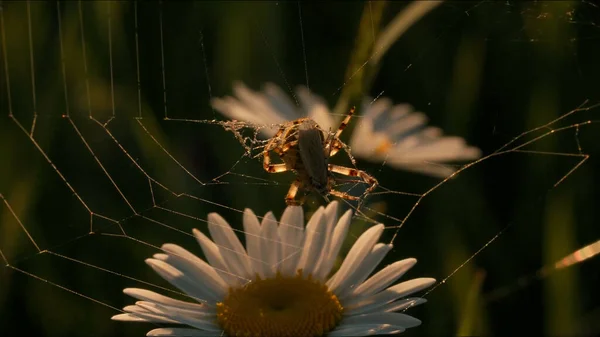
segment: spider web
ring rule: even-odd
[[[126,287],[142,287],[181,296],[145,267],[142,260],[159,251],[163,243],[172,242],[199,253],[190,229],[206,230],[206,214],[220,212],[241,235],[241,214],[247,206],[260,216],[271,210],[279,217],[285,205],[283,199],[294,175],[272,175],[262,171],[261,153],[266,141],[258,136],[261,128],[278,126],[228,121],[209,108],[208,99],[229,94],[231,81],[245,74],[235,58],[215,61],[211,55],[235,54],[235,50],[218,50],[222,38],[235,48],[256,41],[260,53],[247,56],[265,74],[246,73],[257,84],[275,80],[294,98],[293,83],[300,82],[333,103],[357,72],[345,78],[343,68],[322,71],[319,58],[337,56],[320,54],[315,32],[324,31],[351,44],[356,27],[306,27],[314,18],[340,16],[342,5],[261,4],[254,8],[270,19],[291,16],[298,27],[278,38],[258,16],[249,18],[251,41],[242,41],[234,35],[243,27],[218,25],[209,15],[228,13],[234,23],[250,4],[209,5],[63,2],[53,3],[3,2],[1,11],[2,51],[2,152],[3,169],[0,180],[1,218],[0,256],[6,266],[1,277],[2,326],[16,332],[22,322],[39,322],[23,328],[51,335],[88,335],[144,334],[148,326],[113,322],[108,319],[131,301],[120,292]],[[432,302],[415,315],[425,320],[423,331],[440,334],[450,331],[484,333],[482,325],[471,329],[477,308],[488,306],[491,331],[500,331],[498,319],[527,300],[541,301],[528,286],[599,251],[596,245],[575,251],[600,237],[589,224],[596,219],[593,204],[576,196],[582,183],[593,187],[594,155],[598,150],[598,99],[593,62],[600,33],[598,26],[600,9],[590,2],[563,3],[557,10],[551,3],[514,4],[482,1],[466,4],[446,3],[406,34],[403,47],[392,46],[382,65],[395,62],[394,71],[382,71],[373,85],[374,100],[383,95],[421,107],[434,115],[447,104],[449,117],[438,114],[437,121],[450,128],[444,131],[466,137],[467,129],[456,122],[470,117],[456,112],[459,107],[475,110],[474,96],[438,94],[445,82],[436,80],[435,72],[483,95],[498,108],[480,103],[473,132],[487,156],[457,168],[456,174],[441,181],[398,171],[383,163],[367,163],[357,157],[357,166],[376,177],[381,185],[358,203],[341,202],[355,211],[349,244],[372,223],[386,223],[386,239],[396,246],[386,261],[415,255],[420,261],[411,275],[435,276],[440,282],[424,295]],[[496,87],[471,88],[447,68],[461,74],[473,64],[434,61],[440,52],[458,45],[469,51],[463,58],[475,62],[489,49],[493,66],[515,56],[498,54],[503,47],[522,57],[541,49],[527,61],[543,59],[544,53],[563,51],[569,82],[576,90],[556,101],[548,101],[548,93],[563,91],[538,85],[540,92],[509,96],[516,101],[507,103]],[[597,301],[585,304],[579,334],[599,330],[591,324],[598,311]],[[582,290],[590,288],[599,275],[581,267]],[[437,318],[443,315],[448,298],[465,303],[455,306],[455,317]],[[287,65],[277,50],[286,45],[298,54]],[[534,253],[516,256],[510,253],[514,245],[527,245]],[[339,188],[351,191],[361,190],[359,182],[341,180]],[[303,208],[309,213],[324,201],[315,195]],[[525,80],[521,74],[505,74],[501,83]],[[479,71],[500,75],[508,69],[489,69],[479,62]],[[559,251],[541,255],[547,241],[554,242]],[[559,24],[569,26],[563,36],[549,33]],[[597,201],[597,191],[590,187],[582,190],[586,197]],[[426,77],[418,86],[398,86],[399,81],[416,81]],[[341,150],[334,160],[351,167]],[[518,113],[528,113],[529,119],[518,125]],[[349,21],[359,22],[360,5]],[[520,263],[505,262],[512,257],[524,260]],[[390,4],[392,11],[401,11],[401,5]],[[542,327],[531,324],[531,331],[542,331]],[[508,265],[495,271],[497,262]],[[185,22],[201,22],[195,26],[185,26]],[[360,114],[350,124],[361,123]],[[486,196],[486,203],[473,195]],[[578,227],[582,233],[572,238]]]

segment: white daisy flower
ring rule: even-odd
[[[309,220],[305,229],[303,209],[297,205],[287,207],[278,223],[272,212],[267,213],[261,222],[249,208],[245,210],[243,219],[246,247],[240,242],[228,222],[215,212],[208,215],[208,226],[212,240],[196,229],[194,234],[204,253],[208,263],[181,247],[173,244],[162,245],[163,252],[146,261],[157,273],[188,296],[190,301],[177,300],[145,289],[127,288],[124,293],[140,300],[123,309],[124,313],[113,316],[112,320],[181,325],[188,327],[161,327],[148,332],[148,336],[356,336],[398,333],[422,323],[417,319],[399,312],[426,301],[421,298],[405,298],[411,294],[428,287],[436,281],[431,278],[419,278],[392,285],[417,262],[414,258],[397,261],[371,275],[375,268],[392,248],[391,244],[377,243],[384,229],[382,224],[371,227],[358,238],[335,274],[331,272],[348,231],[352,214],[350,210],[338,219],[338,203],[334,201],[325,208],[321,206]]]
[[[356,127],[349,141],[354,156],[375,162],[384,162],[392,167],[440,177],[445,177],[455,172],[455,167],[442,164],[447,162],[475,160],[481,156],[481,152],[478,148],[467,145],[463,138],[444,136],[440,128],[426,126],[428,119],[422,112],[415,112],[409,104],[393,105],[390,99],[380,98],[373,103],[369,100],[365,100],[361,109],[363,118],[357,118]],[[309,117],[317,122],[323,131],[336,130],[341,118],[332,115],[323,99],[313,94],[304,87],[299,87],[295,93],[299,103],[299,107],[277,86],[270,83],[266,84],[262,92],[255,92],[238,81],[233,87],[235,97],[213,98],[212,105],[215,109],[229,118],[263,126],[277,125],[300,118]],[[266,137],[273,137],[279,127],[267,127],[261,129],[261,134]]]

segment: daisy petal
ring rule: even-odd
[[[328,334],[328,336],[335,336],[339,337],[352,336],[367,336],[387,334],[397,334],[405,331],[405,328],[397,326],[393,326],[388,324],[366,324],[362,325],[342,326],[341,327]]]
[[[322,234],[323,238],[323,243],[321,247],[321,251],[317,254],[318,260],[314,261],[315,269],[314,267],[313,276],[317,279],[323,280],[326,275],[323,275],[325,272],[320,269],[327,269],[328,255],[333,237],[333,232],[335,224],[336,224],[338,208],[338,202],[333,200],[325,209],[323,215],[325,223],[325,227]]]
[[[357,287],[353,294],[355,298],[367,296],[377,293],[397,280],[416,264],[417,260],[413,258],[409,258],[390,264]]]
[[[225,219],[216,213],[210,213],[208,216],[208,227],[215,244],[218,246],[224,261],[229,264],[229,270],[233,273],[243,278],[250,279],[253,277],[248,256],[244,248],[232,229]]]
[[[302,106],[306,111],[305,115],[315,121],[324,132],[334,131],[333,129],[335,121],[326,105],[321,98],[315,95],[311,94],[307,88],[303,86],[299,86],[297,89],[298,96],[302,104]]]
[[[122,291],[126,294],[139,300],[148,301],[161,304],[184,309],[200,311],[204,311],[208,309],[206,305],[197,303],[187,302],[178,300],[159,294],[149,290],[136,288],[126,288]]]
[[[165,244],[161,247],[165,252],[169,253],[169,257],[167,261],[176,268],[183,272],[195,282],[204,286],[210,293],[214,295],[214,300],[217,300],[225,295],[226,290],[228,287],[227,283],[218,275],[214,268],[182,247],[172,244]]]
[[[127,313],[134,313],[132,314],[139,313],[150,313],[149,311],[137,305],[128,305],[130,306],[126,306],[122,309]]]
[[[384,224],[379,224],[368,229],[360,236],[354,244],[346,257],[337,273],[326,283],[329,289],[336,294],[345,290],[339,287],[353,272],[353,268],[362,262],[370,252],[384,230]]]
[[[226,97],[222,98],[214,98],[210,101],[213,108],[220,112],[224,115],[228,117],[233,120],[240,120],[259,125],[264,124],[262,119],[258,118],[255,114],[244,106],[238,101],[234,98],[230,97]]]
[[[382,327],[375,329],[370,330],[369,333],[371,335],[390,335],[399,334],[405,331],[406,329],[401,327],[391,326],[384,326],[386,327]]]
[[[317,257],[322,247],[323,238],[322,233],[325,227],[324,211],[324,207],[319,207],[310,219],[306,227],[305,241],[303,250],[297,266],[295,269],[302,269],[306,275],[311,274],[314,270],[314,261]]]
[[[197,317],[194,317],[177,312],[171,311],[169,312],[167,308],[162,307],[162,309],[160,304],[155,304],[158,309],[163,312],[168,312],[170,317],[174,320],[178,321],[179,323],[186,324],[200,330],[207,330],[215,332],[222,332],[221,328],[214,323],[214,317],[209,320]]]
[[[421,324],[421,321],[411,316],[405,314],[399,313],[389,313],[378,313],[357,315],[346,317],[343,324],[345,326],[359,325],[372,324],[386,324],[408,328],[415,327]]]
[[[413,307],[427,302],[426,299],[420,298],[408,298],[388,303],[380,307],[376,306],[366,306],[347,310],[344,312],[348,315],[354,315],[371,313],[380,312],[395,312],[408,309]]]
[[[356,288],[359,285],[368,277],[379,264],[385,256],[394,246],[390,244],[377,243],[367,257],[358,265],[354,266],[354,271],[341,283],[339,287],[344,290],[340,292],[338,297],[342,300],[353,292]]]
[[[162,323],[178,323],[180,322],[165,317],[149,313],[145,313],[139,312],[141,313],[128,313],[115,315],[111,317],[111,320],[119,321],[134,322]]]
[[[413,171],[434,176],[445,177],[456,171],[456,167],[439,164],[444,162],[472,160],[479,158],[481,154],[480,150],[466,144],[465,140],[459,137],[452,137],[444,136],[439,128],[427,127],[428,118],[422,113],[413,111],[413,107],[407,104],[392,105],[389,100],[378,99],[375,103],[371,104],[367,99],[363,105],[363,119],[357,125],[349,143],[355,156],[375,162],[385,161],[392,167]]]
[[[403,311],[427,302],[427,300],[423,298],[406,298],[408,299],[399,300],[388,304],[382,307],[381,308],[382,311],[388,312],[392,312]]]
[[[218,246],[212,241],[203,233],[196,229],[193,229],[193,233],[203,252],[210,265],[212,265],[219,274],[230,286],[234,286],[238,285],[243,281],[247,280],[235,274],[230,270],[230,266],[225,262],[221,253]]]
[[[315,276],[320,280],[324,280],[329,274],[335,262],[346,236],[350,223],[352,216],[352,211],[348,210],[338,221],[334,230],[332,234],[331,244],[329,244],[329,248],[325,259],[323,259]]]
[[[399,169],[402,169],[406,171],[410,171],[426,175],[443,178],[448,177],[456,171],[456,166],[441,164],[443,163],[412,163],[408,164],[401,162],[401,158],[400,161],[394,161],[394,163],[390,163],[390,165]]]
[[[158,328],[152,330],[148,332],[146,336],[152,336],[175,337],[202,337],[217,336],[214,331],[204,331],[195,329],[183,328]]]
[[[428,140],[419,139],[417,134],[413,137],[407,138],[406,143],[408,143],[408,140],[415,142],[414,146],[410,149],[403,149],[399,147],[390,152],[390,156],[397,157],[394,161],[400,162],[404,161],[408,163],[413,162],[437,162],[450,161],[460,159],[467,159],[463,152],[466,147],[465,141],[459,137],[445,137],[434,140]]]
[[[172,308],[164,307],[158,304],[157,304],[147,302],[138,304],[149,310],[153,310],[155,314],[165,316],[170,318],[178,322],[186,324],[202,330],[219,331],[221,330],[215,323],[215,316],[199,316],[190,314],[190,312],[178,310],[172,310]]]
[[[281,274],[285,276],[292,276],[295,274],[297,265],[302,253],[302,246],[304,242],[304,214],[301,206],[290,206],[285,209],[280,222],[279,229],[279,236],[281,240],[282,252],[282,263],[280,267]]]
[[[267,123],[280,124],[287,122],[276,110],[274,110],[267,98],[262,95],[249,89],[242,82],[236,82],[233,86],[234,93],[243,105],[244,105],[258,117],[261,121],[265,122],[260,124],[269,124]]]
[[[147,311],[148,312],[168,317],[175,313],[188,316],[195,317],[201,319],[207,319],[213,321],[217,315],[214,311],[209,312],[205,311],[199,311],[193,310],[158,304],[154,302],[142,301],[138,301],[135,306]]]
[[[155,259],[146,259],[145,261],[149,266],[153,268],[155,272],[174,286],[178,288],[194,299],[201,303],[208,300],[206,299],[214,297],[206,291],[201,284],[194,283],[190,278],[171,265],[163,261]]]
[[[264,217],[262,221],[260,234],[261,238],[261,260],[265,265],[265,271],[264,276],[269,278],[275,275],[276,269],[281,262],[281,245],[278,232],[277,220],[276,219],[272,212],[268,212]]]
[[[308,221],[304,230],[304,241],[301,254],[298,260],[298,265],[293,270],[304,269],[308,263],[312,263],[312,261],[308,261],[308,256],[310,248],[316,249],[313,244],[313,242],[316,238],[315,232],[316,228],[321,221],[323,214],[324,209],[321,205],[313,214]]]
[[[123,314],[118,314],[111,317],[111,320],[127,322],[149,322],[149,321],[143,318],[127,313]]]
[[[391,287],[367,298],[358,298],[358,300],[354,299],[349,300],[345,307],[350,311],[356,309],[364,308],[364,310],[371,310],[371,308],[380,307],[390,302],[426,288],[435,283],[435,279],[429,278],[418,278],[412,280],[406,281]]]
[[[287,121],[296,119],[302,117],[299,113],[299,111],[294,103],[291,101],[289,96],[278,86],[272,83],[267,83],[264,88],[264,92],[269,98],[271,103],[276,111],[278,111],[283,117]]]
[[[245,209],[243,216],[243,223],[246,240],[246,247],[252,268],[255,273],[264,278],[264,264],[261,258],[260,241],[261,243],[260,228],[260,224],[255,214],[249,209]]]
[[[417,131],[421,128],[425,126],[429,119],[422,113],[418,112],[407,114],[403,112],[401,118],[393,122],[390,118],[381,122],[385,123],[385,132],[392,137],[392,142],[401,142],[406,135]],[[407,110],[401,109],[405,111]]]

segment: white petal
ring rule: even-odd
[[[281,241],[282,251],[282,262],[280,269],[282,275],[293,276],[296,272],[296,268],[302,253],[304,240],[304,215],[302,207],[298,206],[288,206],[283,213],[278,230]]]
[[[277,221],[272,212],[268,212],[264,217],[261,224],[261,247],[260,245],[261,253],[261,260],[265,265],[265,277],[269,278],[275,275],[276,270],[282,261],[281,256],[281,245],[278,230]]]
[[[323,242],[323,237],[322,232],[325,230],[326,220],[323,215],[324,213],[324,209],[321,205],[313,215],[309,221],[306,228],[306,237],[303,250],[298,265],[296,269],[302,269],[305,275],[312,274],[315,268],[314,264],[321,251]]]
[[[140,301],[139,301],[134,305],[130,305],[123,308],[124,314],[116,315],[111,318],[113,320],[123,321],[142,322],[165,323],[179,323],[179,322],[170,318],[170,315],[166,315],[160,312],[157,312],[144,307],[143,305],[139,305]]]
[[[355,316],[344,317],[342,325],[347,326],[358,325],[373,324],[386,324],[408,328],[414,327],[420,325],[421,321],[411,316],[405,314],[399,313],[372,313],[374,314],[353,315]]]
[[[326,258],[322,260],[318,273],[316,275],[317,279],[323,280],[329,275],[338,255],[345,238],[350,225],[350,223],[352,216],[352,211],[348,210],[338,221],[332,235],[331,243],[328,250]]]
[[[215,244],[218,246],[224,261],[228,264],[231,272],[240,277],[248,279],[252,279],[254,277],[248,256],[243,246],[228,223],[218,213],[208,213],[208,227]]]
[[[371,313],[380,312],[393,312],[402,311],[413,307],[427,302],[426,299],[420,298],[407,298],[400,300],[391,302],[379,307],[375,306],[370,307],[366,306],[352,309],[346,309],[344,312],[345,315],[354,315]]]
[[[158,304],[154,302],[144,301],[137,301],[135,306],[154,314],[162,315],[166,317],[170,317],[175,314],[188,316],[206,320],[214,321],[216,318],[216,310],[206,311],[199,311],[187,309],[171,306],[166,305]]]
[[[248,253],[252,267],[253,271],[260,276],[264,278],[264,267],[265,265],[261,259],[260,236],[260,224],[256,216],[251,209],[245,209],[243,216],[243,223],[246,239],[246,249]]]
[[[387,324],[373,324],[355,325],[351,325],[347,326],[342,324],[337,329],[327,334],[328,337],[364,336],[380,335],[397,334],[402,332],[406,330],[404,327],[394,326]]]
[[[170,318],[179,322],[202,330],[217,331],[222,331],[220,327],[215,324],[215,318],[195,317],[191,316],[175,311],[169,312]],[[162,312],[168,312],[168,308],[161,308],[161,305],[155,304],[156,307]]]
[[[372,121],[377,120],[384,113],[391,108],[393,103],[392,100],[386,97],[378,98],[375,102],[371,103],[372,101],[367,99],[363,101],[363,106],[362,110],[364,111],[363,115],[363,119],[368,119]]]
[[[138,307],[146,312],[166,317],[170,317],[170,315],[169,314],[165,314],[162,310],[158,309],[157,308],[155,303],[154,302],[142,301],[137,301],[135,304],[136,307]]]
[[[205,304],[189,302],[174,299],[154,292],[149,290],[137,288],[126,288],[122,291],[126,294],[137,299],[145,301],[149,301],[170,306],[186,309],[199,311],[203,311],[210,310]]]
[[[400,119],[394,121],[390,119],[386,121],[387,123],[384,130],[389,136],[393,142],[397,142],[406,136],[406,133],[414,132],[416,130],[425,126],[428,121],[428,119],[424,114],[419,112],[415,112],[404,116]]]
[[[393,248],[392,244],[377,243],[367,257],[358,265],[354,265],[354,271],[343,280],[339,287],[341,289],[338,298],[343,299],[350,295],[373,271],[379,264],[388,252]]]
[[[318,261],[315,261],[315,268],[313,274],[316,279],[323,280],[327,276],[326,273],[328,273],[327,267],[328,263],[329,251],[331,247],[331,243],[333,239],[333,231],[337,221],[338,205],[339,203],[337,201],[333,201],[327,205],[323,214],[324,219],[325,223],[325,228],[322,234],[323,238],[323,242],[322,246],[321,251],[318,255]]]
[[[391,287],[376,294],[365,298],[354,299],[350,299],[345,306],[349,311],[364,308],[364,310],[371,310],[372,308],[381,307],[388,303],[417,292],[430,286],[435,283],[435,279],[429,278],[419,278],[407,281],[406,281]]]
[[[111,320],[129,322],[149,322],[149,321],[143,318],[127,313],[123,314],[118,314],[111,317]]]
[[[314,120],[319,125],[322,130],[326,132],[333,131],[335,121],[326,105],[321,98],[317,96],[310,93],[306,87],[301,86],[297,88],[298,96],[301,102],[303,108],[306,112],[305,115],[310,118]]]
[[[163,261],[167,261],[169,257],[169,255],[168,254],[160,253],[155,253],[154,255],[153,253],[153,258],[159,260]]]
[[[410,105],[404,104],[391,106],[389,100],[378,99],[373,105],[363,104],[363,110],[366,110],[362,120],[356,127],[350,141],[354,156],[377,162],[385,161],[392,167],[434,176],[445,177],[456,171],[457,166],[439,165],[443,162],[473,160],[481,157],[481,151],[474,147],[468,146],[463,138],[443,136],[440,128],[426,127],[427,118],[422,112],[414,112]]]
[[[149,310],[153,310],[155,314],[165,316],[171,318],[176,321],[182,323],[190,325],[199,329],[205,330],[218,331],[219,327],[214,323],[216,320],[215,315],[207,316],[199,316],[195,314],[197,313],[181,310],[173,310],[173,308],[165,307],[161,305],[148,302],[143,303],[136,303],[139,305]],[[189,322],[193,324],[187,323]]]
[[[275,111],[266,96],[255,92],[246,87],[242,82],[236,82],[233,86],[233,90],[243,105],[247,107],[251,111],[264,123],[261,124],[281,124],[286,122],[282,115]]]
[[[230,266],[224,260],[218,246],[203,233],[196,229],[193,229],[193,233],[199,244],[200,245],[205,256],[208,261],[224,280],[231,286],[236,286],[248,280],[235,274],[230,270]]]
[[[385,267],[360,285],[353,293],[353,298],[369,296],[382,290],[397,280],[416,264],[417,260],[413,258],[410,258],[399,261],[397,261]]]
[[[127,313],[152,313],[145,309],[137,305],[127,305],[129,306],[126,306],[122,309]]]
[[[222,299],[225,295],[229,285],[220,277],[213,267],[183,248],[173,244],[165,244],[161,247],[165,252],[169,253],[169,258],[167,262],[186,274],[191,279],[206,288],[210,293],[214,295],[214,300]]]
[[[433,140],[428,140],[424,141],[418,138],[418,133],[397,144],[394,149],[390,151],[390,156],[394,158],[396,162],[440,162],[470,159],[475,158],[465,158],[462,151],[467,148],[465,141],[459,137],[444,137]],[[411,145],[409,141],[415,142]]]
[[[386,162],[391,166],[398,169],[401,169],[435,177],[444,178],[449,176],[456,171],[459,166],[447,165],[440,163],[406,163],[401,160],[398,162]]]
[[[266,94],[274,108],[278,113],[282,115],[285,120],[289,121],[297,119],[303,117],[300,113],[299,109],[285,92],[278,86],[272,83],[267,83],[264,88],[264,93]]]
[[[366,256],[370,253],[373,247],[381,235],[384,229],[384,224],[379,224],[372,227],[365,231],[357,240],[347,255],[338,271],[327,283],[330,290],[336,294],[344,290],[339,287],[349,275],[353,272],[353,268],[364,260]]]
[[[184,292],[192,298],[200,302],[204,302],[215,297],[211,294],[207,290],[203,285],[194,282],[182,272],[171,265],[163,261],[155,259],[146,259],[145,262],[154,269],[155,272],[170,283]]]
[[[212,331],[206,331],[194,329],[184,328],[158,328],[152,330],[148,332],[146,336],[181,337],[202,337],[217,336],[221,335]]]
[[[369,331],[370,336],[371,335],[390,335],[399,334],[405,331],[406,329],[402,327],[390,326],[385,326],[381,327],[376,328],[378,329],[373,329]]]
[[[268,124],[267,120],[262,119],[258,116],[252,111],[240,103],[237,99],[230,97],[226,97],[222,98],[212,98],[211,103],[212,107],[227,117],[234,120],[239,120],[244,121],[258,125]]]
[[[173,320],[166,317],[149,313],[139,313],[128,313],[115,315],[111,317],[111,320],[119,321],[134,322],[140,322],[161,323],[174,323],[176,324],[180,322]]]

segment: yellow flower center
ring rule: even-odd
[[[217,303],[217,319],[218,323],[228,336],[258,336],[262,337],[279,336],[304,336],[308,337],[321,336],[333,329],[341,321],[343,308],[335,295],[321,282],[312,279],[311,274],[304,278],[300,269],[295,277],[285,277],[278,273],[274,278],[264,279],[259,278],[239,288],[231,288],[226,297],[222,302]]]

